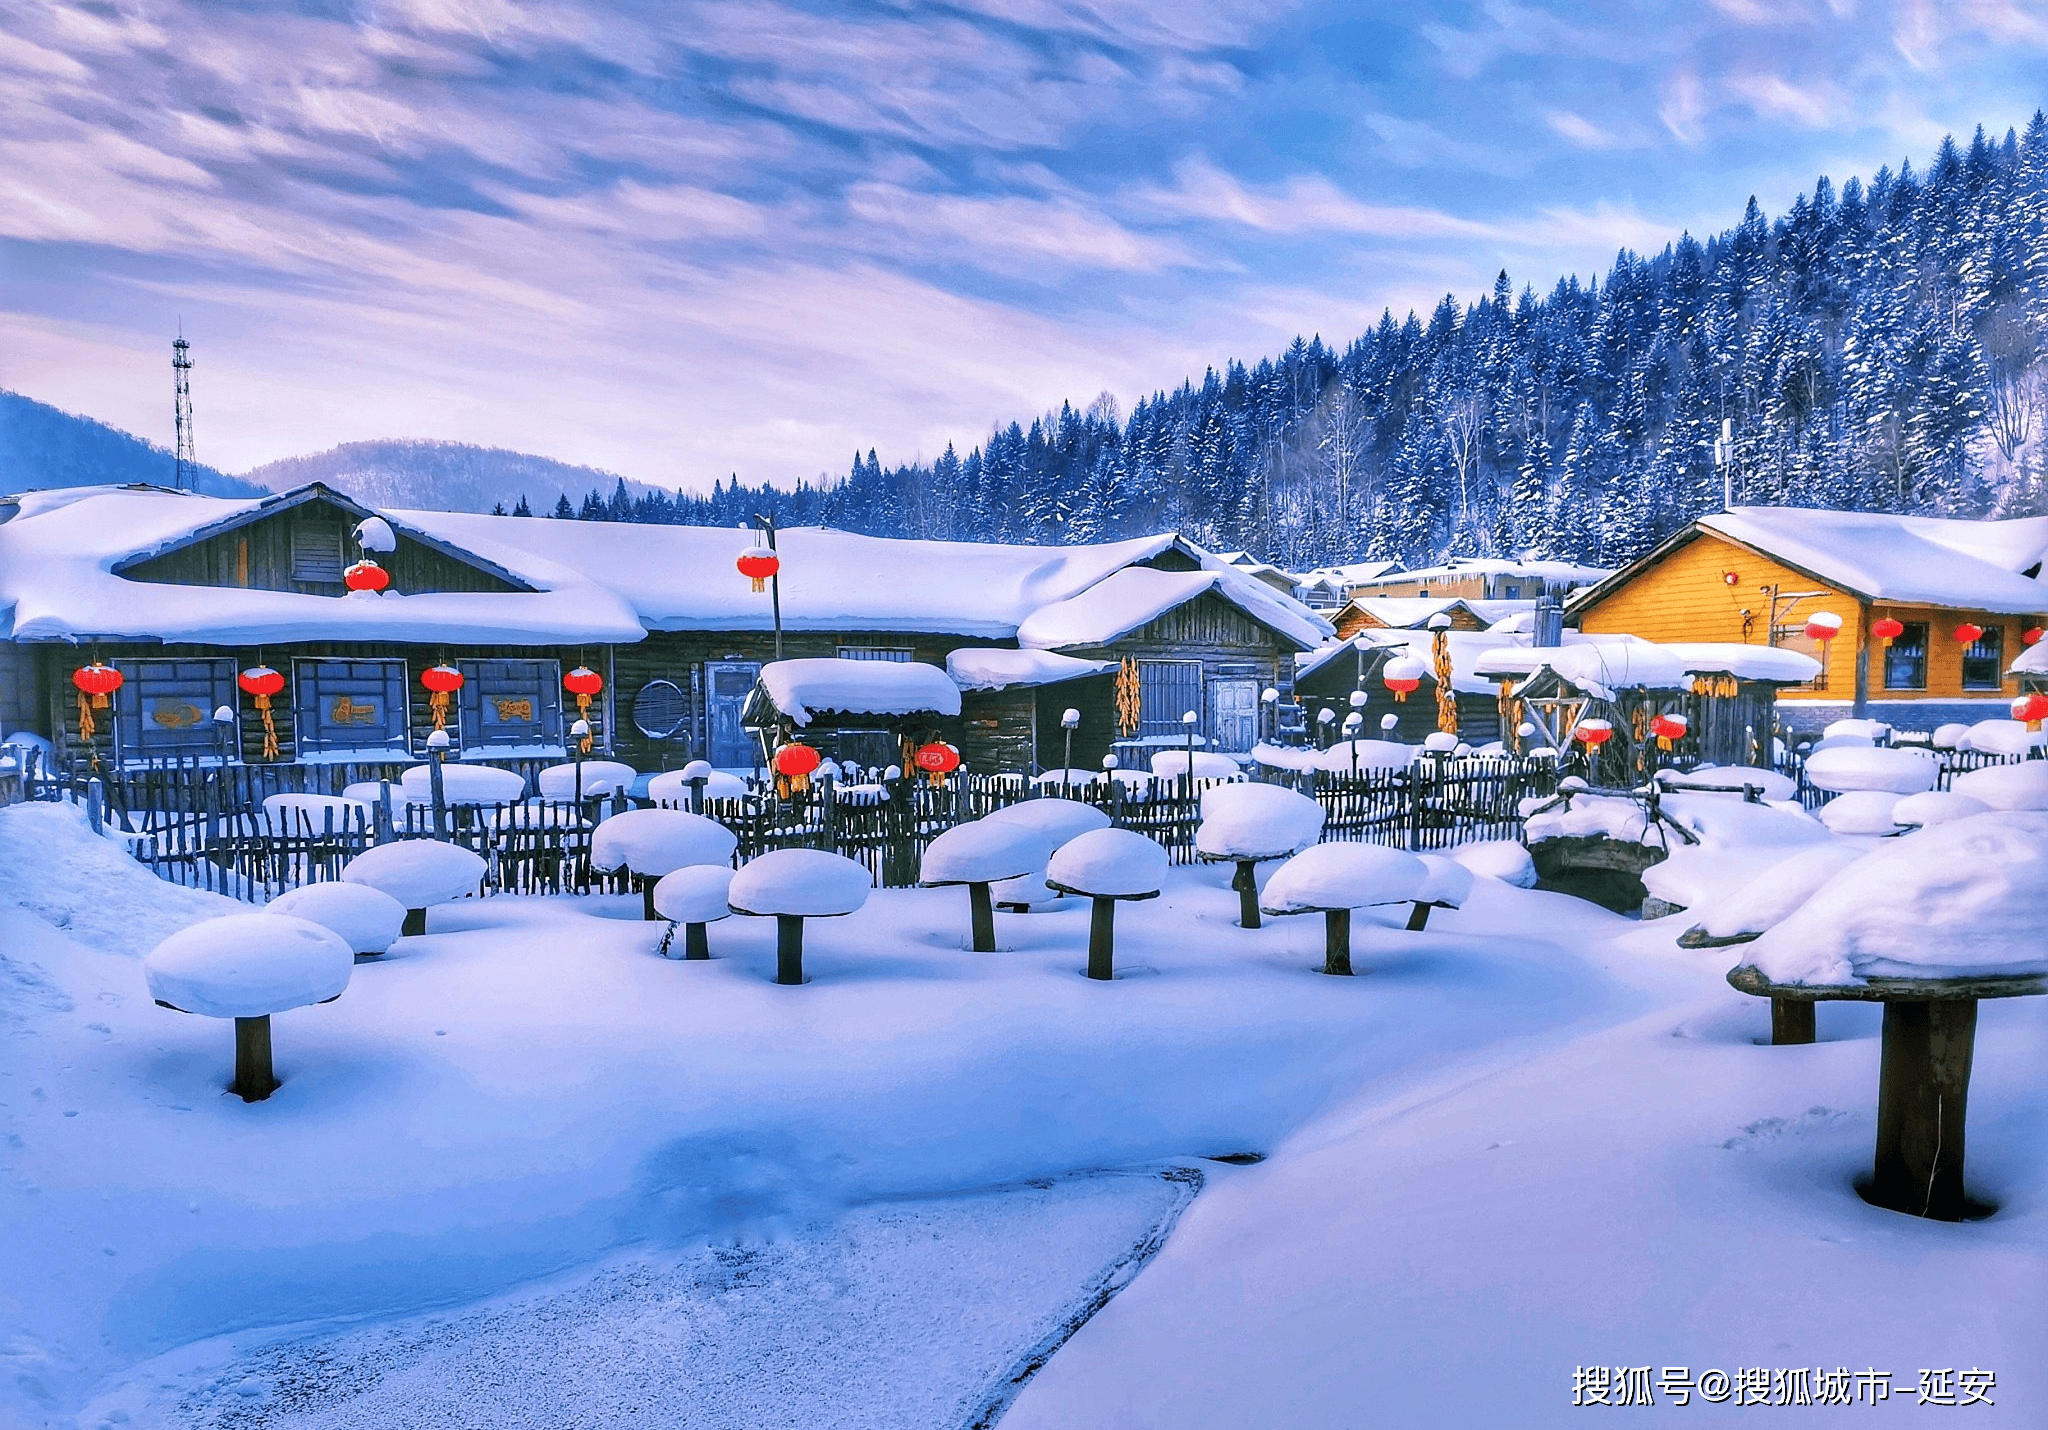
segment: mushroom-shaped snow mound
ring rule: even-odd
[[[1815,787],[1833,792],[1886,791],[1902,795],[1933,789],[1940,769],[1931,754],[1922,750],[1856,745],[1846,745],[1817,751],[1807,759],[1806,777]]]
[[[1929,826],[1989,811],[1990,806],[1982,800],[1958,792],[1936,790],[1900,798],[1891,810],[1891,818],[1899,826],[1916,828]]]
[[[1426,870],[1425,878],[1414,896],[1416,901],[1454,909],[1460,908],[1470,895],[1474,881],[1472,871],[1455,860],[1444,856],[1425,854],[1419,857]]]
[[[537,791],[542,798],[555,801],[577,799],[579,769],[582,797],[608,796],[620,790],[629,790],[639,774],[632,766],[617,761],[589,760],[581,763],[572,762],[551,766],[540,771],[536,779]]]
[[[1197,779],[1237,779],[1242,777],[1242,771],[1236,761],[1227,756],[1211,752],[1195,751],[1192,756],[1193,777]],[[1161,778],[1178,779],[1187,774],[1190,768],[1190,756],[1186,750],[1167,750],[1154,755],[1150,761],[1152,775]]]
[[[525,779],[516,772],[485,765],[446,763],[441,766],[444,803],[450,805],[498,804],[514,802],[525,796]],[[429,803],[432,798],[432,775],[430,763],[408,767],[400,783],[406,802],[417,804]]]
[[[264,825],[271,834],[288,836],[321,833],[330,827],[337,831],[363,828],[370,823],[376,791],[372,786],[369,802],[350,797],[302,793],[280,793],[266,796],[262,803]]]
[[[735,871],[721,865],[695,865],[679,868],[661,878],[653,890],[653,904],[661,916],[672,921],[685,924],[714,922],[730,916],[729,892]]]
[[[609,872],[623,868],[642,876],[661,876],[690,865],[729,865],[737,846],[737,837],[723,826],[702,816],[675,809],[631,810],[605,819],[594,832],[590,857],[593,868]]]
[[[928,885],[990,883],[1029,874],[1042,866],[1047,856],[1041,832],[1015,823],[994,822],[984,819],[958,825],[938,835],[926,849],[920,865],[921,881]]]
[[[1279,785],[1246,783],[1217,785],[1203,791],[1196,845],[1198,853],[1215,859],[1264,860],[1286,857],[1315,843],[1320,836],[1326,815],[1319,802]]]
[[[422,909],[475,892],[485,876],[486,862],[472,851],[450,843],[427,839],[413,839],[375,846],[352,858],[342,871],[340,879],[380,890],[408,909]]]
[[[696,761],[680,770],[656,775],[648,782],[647,797],[658,806],[687,808],[691,798],[691,779],[704,778],[704,797],[708,799],[727,799],[744,797],[747,791],[746,783],[737,776],[714,770],[706,762]]]
[[[1817,817],[1833,834],[1848,836],[1885,836],[1898,832],[1893,810],[1903,797],[1883,790],[1857,790],[1840,795],[1820,809]]]
[[[823,851],[804,849],[785,849],[764,853],[735,873],[728,895],[731,909],[745,914],[813,917],[849,914],[861,908],[874,884],[868,869],[849,858]]]
[[[1752,789],[1762,800],[1779,801],[1793,799],[1797,792],[1797,780],[1778,771],[1749,766],[1700,765],[1688,771],[1660,770],[1656,778],[1665,787],[1671,789]]]
[[[366,884],[336,880],[304,885],[271,901],[264,909],[267,913],[297,917],[323,926],[347,941],[356,955],[383,955],[399,937],[407,909],[389,894]]]
[[[159,943],[144,959],[146,981],[153,999],[181,1011],[219,1018],[256,1018],[334,998],[347,988],[355,957],[348,943],[333,931],[307,919],[267,912],[214,919],[190,926]]]
[[[1281,915],[1413,901],[1427,878],[1427,867],[1415,855],[1369,843],[1333,842],[1316,845],[1293,857],[1274,871],[1261,900],[1266,912]]]
[[[1526,847],[1516,840],[1488,840],[1455,846],[1448,856],[1476,874],[1498,879],[1514,887],[1534,888],[1538,878],[1533,861]]]
[[[1046,875],[1048,884],[1078,894],[1099,898],[1141,898],[1158,894],[1170,865],[1167,851],[1155,841],[1129,830],[1106,828],[1083,833],[1062,845],[1050,859]]]
[[[1865,850],[1854,844],[1834,840],[1798,849],[1732,890],[1705,902],[1695,934],[1689,930],[1688,944],[1737,942],[1755,937],[1778,924],[1806,902],[1836,874],[1864,856]]]
[[[1404,769],[1414,762],[1418,747],[1395,741],[1372,739],[1356,739],[1339,742],[1314,755],[1311,762],[1313,768],[1332,773],[1350,773],[1355,769],[1359,771]]]
[[[2048,950],[2040,936],[2039,891],[2048,885],[2048,816],[1992,812],[1938,824],[1906,839],[1888,843],[1838,872],[1809,899],[1751,945],[1749,963],[1774,984],[1816,986],[1854,985],[1875,978],[1931,979],[2048,974]]]
[[[1017,825],[1035,830],[1042,836],[1044,852],[1048,855],[1061,845],[1082,834],[1110,827],[1110,816],[1100,809],[1078,801],[1055,798],[1035,798],[1000,808],[985,816],[981,823]]]
[[[1953,792],[1979,800],[1994,810],[2048,810],[2048,761],[2031,761],[1993,766],[1960,775],[1952,783]]]

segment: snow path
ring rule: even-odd
[[[171,1354],[87,1408],[87,1424],[120,1410],[132,1425],[181,1430],[380,1430],[397,1425],[453,1430],[602,1430],[629,1423],[745,1430],[758,1426],[957,1427],[988,1423],[1010,1399],[1013,1379],[1037,1363],[1155,1251],[1197,1188],[1198,1174],[1086,1175],[1044,1185],[858,1208],[831,1225],[770,1243],[617,1256],[594,1270],[450,1314],[276,1338],[245,1335]]]
[[[1573,1406],[1573,1368],[1584,1365],[1715,1368],[1828,1366],[1892,1371],[1896,1403],[1914,1404],[1920,1368],[1980,1368],[1997,1373],[1996,1406],[1969,1408],[1982,1424],[2048,1425],[2048,1214],[2048,1114],[2038,1089],[2048,1058],[2048,999],[1984,1002],[1969,1111],[1971,1190],[2002,1205],[1993,1219],[1958,1227],[1871,1209],[1851,1189],[1869,1169],[1875,1122],[1878,1010],[1840,1003],[1821,1006],[1819,1044],[1769,1048],[1766,1003],[1718,988],[1727,951],[1686,954],[1669,946],[1683,914],[1622,938],[1612,971],[1662,996],[1655,1012],[1565,1043],[1370,1092],[1282,1144],[1268,1163],[1215,1178],[1146,1275],[1080,1332],[1020,1397],[1003,1430],[1284,1425],[1296,1430],[1374,1425],[1469,1427],[1576,1425],[1595,1411]],[[1726,1410],[1695,1399],[1682,1411],[1661,1396],[1642,1423],[1685,1423]],[[1861,1424],[1871,1405],[1791,1409],[1800,1424]]]
[[[1119,915],[1117,980],[1085,979],[1086,903],[998,920],[999,955],[966,954],[966,897],[960,889],[877,891],[861,912],[807,929],[806,988],[775,987],[773,921],[732,918],[712,928],[713,961],[691,964],[654,955],[662,925],[637,921],[637,900],[468,900],[433,910],[428,937],[402,940],[335,1003],[273,1020],[280,1092],[258,1105],[223,1096],[232,1046],[223,1025],[149,1006],[136,953],[84,947],[25,912],[0,906],[0,940],[29,998],[0,1050],[0,1222],[11,1229],[0,1271],[0,1424],[68,1425],[94,1392],[177,1347],[258,1328],[445,1312],[652,1247],[774,1246],[867,1205],[1275,1146],[1324,1109],[1371,1087],[1433,1076],[1476,1051],[1519,1041],[1554,1042],[1641,1012],[1643,994],[1601,973],[1585,954],[1630,924],[1575,900],[1483,882],[1479,897],[1419,935],[1360,919],[1353,980],[1321,976],[1321,920],[1301,917],[1238,930],[1228,867],[1173,870],[1163,897]],[[144,898],[107,880],[107,899]],[[975,1368],[986,1384],[1008,1360]]]

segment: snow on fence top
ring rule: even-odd
[[[961,713],[960,690],[946,672],[935,666],[916,662],[861,661],[832,658],[811,658],[772,662],[760,668],[759,681],[778,711],[800,726],[809,724],[816,712],[881,715],[909,715],[927,713],[953,717]]]
[[[17,517],[0,526],[0,613],[12,606],[12,628],[0,620],[0,636],[28,639],[139,637],[221,644],[322,639],[444,641],[517,645],[638,641],[644,633],[628,605],[608,589],[569,570],[517,553],[478,553],[540,589],[530,592],[357,593],[346,596],[139,581],[114,574],[115,565],[157,552],[266,503],[167,491],[87,487],[24,494]]]
[[[2048,586],[2021,573],[2048,558],[2048,516],[1991,521],[1843,512],[1785,507],[1743,507],[1701,518],[1700,526],[1862,596],[1892,601],[2011,614],[2031,614],[2048,608]]]
[[[1078,658],[1044,650],[996,648],[957,648],[947,656],[947,671],[961,690],[989,690],[1047,685],[1116,670],[1116,662]]]

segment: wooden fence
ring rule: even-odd
[[[630,807],[626,796],[432,808],[394,793],[388,803],[343,803],[264,809],[266,795],[336,795],[345,787],[398,772],[337,766],[221,766],[217,763],[118,771],[44,786],[45,796],[68,792],[85,804],[92,819],[130,835],[138,858],[168,880],[259,903],[300,884],[336,877],[348,860],[374,844],[395,839],[439,837],[472,849],[487,861],[483,893],[617,892],[632,888],[631,877],[590,868],[591,833],[606,815]],[[883,888],[914,885],[924,849],[939,832],[1021,800],[1062,792],[1009,775],[955,775],[937,787],[918,776],[844,791],[825,781],[781,799],[769,788],[752,788],[741,798],[699,800],[700,811],[735,831],[740,863],[772,849],[803,847],[836,851],[865,865]],[[1326,836],[1428,851],[1473,839],[1517,837],[1520,801],[1552,791],[1558,771],[1550,761],[1426,758],[1406,770],[1289,777],[1327,811]],[[1071,797],[1100,807],[1115,824],[1160,841],[1177,863],[1193,863],[1202,792],[1217,781],[1180,779],[1139,783],[1107,782],[1069,791]]]

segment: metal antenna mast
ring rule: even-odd
[[[187,489],[194,476],[193,414],[190,387],[191,361],[188,344],[181,334],[174,340],[172,364],[174,373],[176,442],[174,486],[181,491]]]

